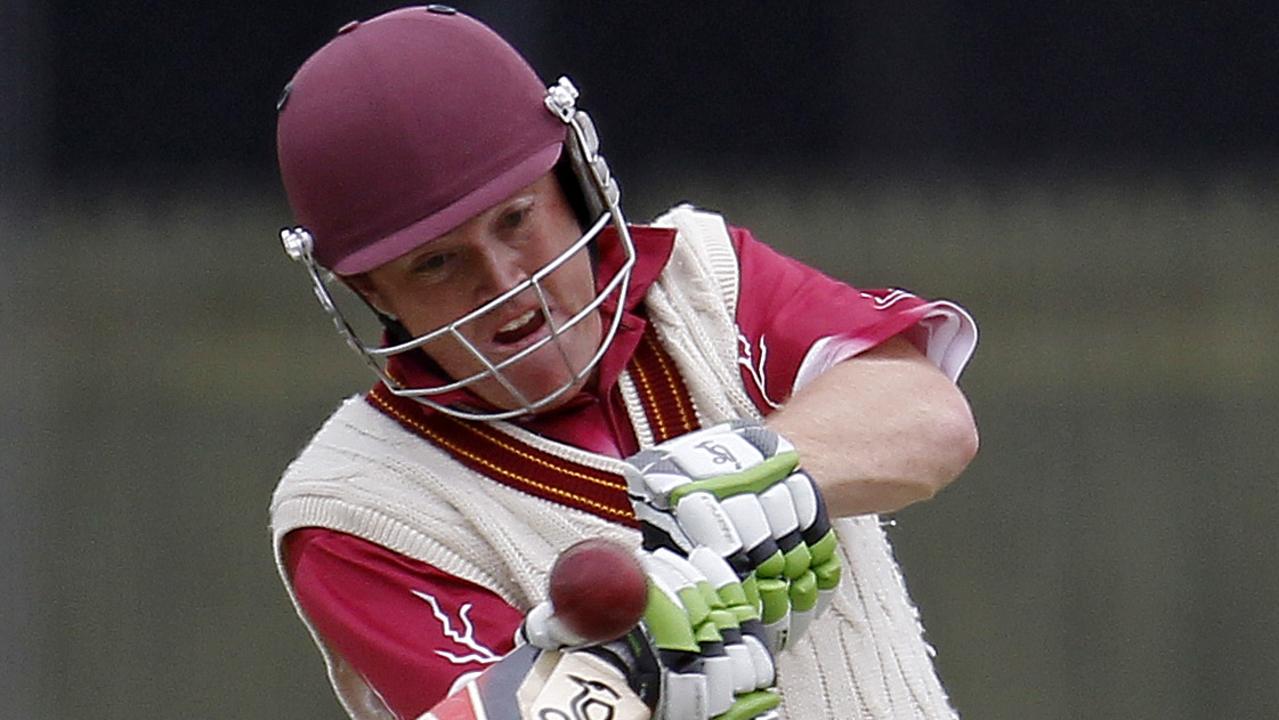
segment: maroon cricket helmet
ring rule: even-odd
[[[368,271],[446,233],[539,178],[557,163],[566,137],[566,126],[545,106],[546,86],[519,53],[485,25],[449,7],[405,7],[363,22],[352,21],[301,66],[281,97],[277,130],[278,157],[284,188],[297,223],[311,231],[318,263],[341,276]]]

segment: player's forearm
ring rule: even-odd
[[[975,455],[978,443],[976,427],[967,402],[958,388],[905,340],[895,339],[860,356],[840,363],[805,387],[768,419],[768,425],[796,445],[804,466],[820,486],[833,516],[895,511],[912,503],[930,498],[957,477]]]

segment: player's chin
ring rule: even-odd
[[[590,375],[582,373],[590,359],[589,353],[580,352],[564,354],[551,343],[503,370],[503,377],[522,395],[523,400],[498,380],[487,380],[478,393],[489,402],[502,409],[517,409],[530,404],[543,403],[536,409],[540,412],[554,409],[563,405],[584,389],[589,381]]]

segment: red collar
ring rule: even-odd
[[[607,397],[641,341],[647,324],[641,306],[646,292],[665,267],[673,249],[675,229],[649,226],[628,226],[636,252],[636,258],[623,306],[618,332],[602,358],[596,372],[596,379],[574,398],[556,410],[564,410]],[[438,367],[420,352],[410,352],[391,358],[387,366],[387,373],[408,387],[437,387],[449,381]],[[612,277],[625,261],[625,253],[618,240],[616,228],[609,226],[599,234],[596,276],[598,289]],[[484,409],[491,407],[468,390],[459,390],[433,398],[443,404],[463,404]],[[601,307],[605,322],[610,322],[617,305],[610,297]]]

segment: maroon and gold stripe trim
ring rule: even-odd
[[[621,475],[590,467],[555,455],[501,432],[492,424],[463,420],[430,410],[410,398],[397,397],[379,382],[367,395],[367,402],[407,429],[442,449],[466,467],[508,487],[632,527],[638,526],[626,490],[626,481]],[[637,349],[629,367],[656,441],[660,442],[698,427],[692,401],[673,361],[661,346],[650,326]]]
[[[663,349],[650,323],[637,349],[629,368],[656,443],[662,442],[697,429],[699,425],[692,400],[673,359]]]

